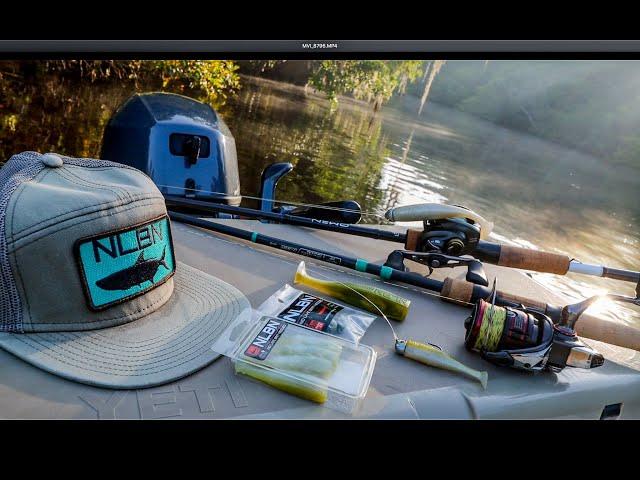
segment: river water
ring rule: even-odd
[[[640,186],[640,166],[613,166],[605,159],[597,158],[524,134],[515,132],[430,102],[418,118],[416,97],[401,97],[375,114],[368,105],[345,99],[335,109],[322,97],[295,86],[263,80],[244,78],[242,90],[219,110],[236,138],[243,195],[257,196],[261,170],[273,161],[291,161],[296,168],[278,184],[278,198],[307,203],[355,198],[365,210],[379,215],[392,206],[424,202],[441,202],[468,206],[495,224],[490,240],[566,254],[586,262],[637,270],[640,266],[640,208],[638,201]],[[9,153],[27,149],[59,152],[76,156],[97,156],[101,135],[109,115],[135,89],[96,85],[81,88],[52,85],[57,101],[32,101],[11,128],[0,129],[0,151],[6,159]],[[573,300],[608,291],[632,295],[634,291],[632,284],[572,274],[564,277],[535,273],[535,279]],[[603,303],[592,311],[626,323],[640,323],[640,315],[635,311]],[[374,215],[365,218],[372,224],[381,220]]]

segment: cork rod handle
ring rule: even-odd
[[[502,245],[500,249],[500,253],[498,265],[508,267],[563,275],[567,273],[571,260],[568,256],[506,245]]]

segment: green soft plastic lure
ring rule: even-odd
[[[319,280],[309,276],[306,272],[304,262],[301,262],[296,273],[294,282],[302,283],[320,291],[377,314],[383,317],[392,331],[395,341],[395,351],[400,355],[432,367],[448,370],[455,373],[461,374],[478,382],[486,390],[488,379],[488,373],[471,369],[454,358],[435,345],[420,342],[410,339],[400,339],[389,320],[396,311],[396,319],[402,320],[407,316],[410,301],[377,288],[356,284]],[[400,301],[396,302],[387,302],[389,296]]]
[[[303,381],[295,377],[285,375],[275,370],[266,369],[258,367],[250,363],[242,362],[236,362],[235,367],[236,373],[243,374],[254,378],[273,387],[291,394],[317,403],[326,403],[328,396],[328,389],[318,384],[317,379],[314,383]]]
[[[343,282],[323,280],[310,276],[306,271],[305,262],[300,262],[295,275],[294,283],[302,284],[349,304],[379,315],[381,310],[389,319],[400,321],[405,319],[408,313],[411,301],[407,299],[373,286],[349,282]]]

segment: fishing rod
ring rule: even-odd
[[[448,277],[443,282],[412,272],[398,270],[388,266],[369,262],[365,260],[311,247],[286,240],[200,218],[194,215],[169,210],[169,217],[177,221],[273,248],[362,272],[378,276],[385,281],[401,283],[421,288],[425,293],[438,296],[443,300],[471,308],[483,300],[493,297],[495,305],[535,312],[549,317],[556,329],[564,330],[568,339],[576,334],[589,338],[640,351],[640,330],[631,327],[584,314],[585,310],[600,297],[592,297],[577,303],[563,306],[556,306],[537,300],[493,290],[481,285]],[[640,305],[640,299],[618,295],[610,295],[607,297],[616,302]],[[462,264],[469,269],[470,264]]]
[[[168,208],[180,207],[210,215],[219,212],[251,218],[258,218],[283,223],[348,234],[382,240],[404,243],[405,237],[404,233],[365,227],[345,221],[344,214],[340,211],[331,216],[332,220],[319,218],[309,218],[296,215],[290,213],[261,211],[253,209],[216,203],[177,196],[165,195],[166,204]],[[324,205],[318,205],[313,208],[322,209]],[[354,210],[349,208],[349,212]]]
[[[636,289],[640,290],[640,272],[583,263],[565,255],[500,244],[485,240],[493,228],[493,224],[466,207],[430,203],[392,208],[384,214],[388,221],[423,221],[423,229],[409,229],[404,233],[354,225],[336,218],[332,220],[302,217],[289,212],[271,212],[220,204],[181,196],[165,195],[167,206],[171,208],[180,207],[210,215],[220,212],[252,218],[257,218],[370,238],[404,244],[405,249],[392,251],[384,265],[400,270],[407,270],[404,260],[411,260],[426,265],[432,274],[433,268],[442,268],[442,256],[456,257],[471,255],[483,262],[506,267],[563,275],[570,272],[636,283]],[[324,209],[323,205],[316,205],[312,215]],[[478,277],[478,281],[487,286],[487,282]]]

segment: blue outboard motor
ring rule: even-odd
[[[133,94],[112,116],[105,129],[102,145],[101,158],[129,165],[141,170],[151,177],[164,195],[184,196],[234,205],[239,205],[241,200],[236,149],[234,138],[225,123],[210,106],[184,96],[166,93]]]

